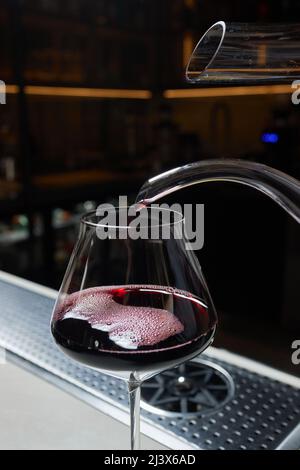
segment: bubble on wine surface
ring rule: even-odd
[[[185,328],[178,318],[171,312],[167,310],[158,308],[123,305],[115,301],[112,294],[101,289],[90,289],[68,297],[61,312],[62,319],[78,319],[87,321],[93,328],[108,333],[109,339],[117,345],[125,349],[134,350],[142,346],[152,346],[166,340],[171,337],[182,332]]]

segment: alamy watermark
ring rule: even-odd
[[[300,365],[300,340],[295,340],[292,344],[291,348],[295,351],[292,353],[291,360],[294,365]]]
[[[171,205],[165,204],[152,204],[148,206],[144,206],[135,204],[130,206],[127,203],[127,196],[120,196],[118,208],[111,204],[103,204],[98,207],[96,213],[97,216],[96,231],[98,238],[102,240],[108,239],[155,240],[167,240],[171,239],[184,240],[186,250],[199,250],[203,248],[204,244],[204,204],[175,204]]]
[[[293,90],[291,100],[294,105],[299,105],[300,103],[300,80],[296,80],[292,83],[291,87],[294,91]]]
[[[6,104],[6,86],[5,82],[0,80],[0,104]]]

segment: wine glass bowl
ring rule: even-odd
[[[181,213],[157,208],[143,208],[138,233],[134,224],[135,217],[131,215],[125,223],[121,220],[127,208],[113,208],[116,218],[115,223],[104,223],[104,219],[95,212],[86,215],[81,220],[79,237],[73,253],[54,309],[51,326],[53,336],[58,346],[69,356],[87,366],[128,382],[130,393],[136,392],[131,398],[132,422],[132,448],[138,448],[138,424],[133,412],[137,412],[137,394],[141,383],[152,376],[195,357],[213,341],[217,318],[197,257],[189,248],[184,233],[184,219]],[[164,215],[168,215],[166,223]]]
[[[193,358],[212,340],[215,325],[209,315],[207,307],[201,300],[186,292],[163,286],[126,285],[107,288],[92,288],[69,296],[56,311],[52,325],[52,333],[57,343],[67,355],[81,363],[118,378],[128,380],[131,373],[140,381],[148,379],[155,374]]]

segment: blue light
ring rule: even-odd
[[[262,142],[267,143],[274,144],[278,143],[279,139],[279,135],[275,133],[264,133],[261,138]]]

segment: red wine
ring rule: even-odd
[[[186,292],[167,287],[149,286],[129,286],[87,289],[67,296],[57,305],[52,324],[52,333],[58,345],[70,356],[88,366],[107,371],[143,371],[160,369],[170,367],[201,352],[211,342],[216,324],[216,317],[200,299]]]

